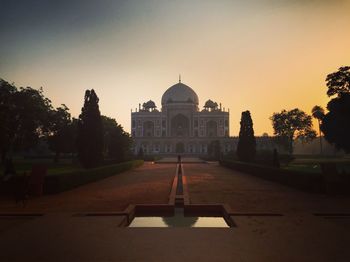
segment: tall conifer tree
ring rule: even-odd
[[[237,149],[237,155],[240,161],[249,162],[253,161],[255,157],[256,151],[256,140],[254,135],[253,124],[249,110],[244,112],[242,112],[242,114],[240,124],[240,128],[239,139]]]
[[[85,94],[84,105],[81,113],[79,117],[77,143],[79,160],[83,166],[89,168],[97,166],[102,162],[103,158],[103,128],[101,116],[98,104],[99,100],[94,90],[86,90]]]

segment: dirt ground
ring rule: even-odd
[[[322,194],[316,194],[304,192],[285,186],[246,174],[222,167],[215,163],[209,164],[184,164],[185,175],[187,179],[190,201],[193,204],[218,203],[225,203],[229,204],[234,212],[267,212],[296,213],[300,212],[317,213],[350,213],[350,196],[329,196]]]
[[[19,204],[17,206],[12,198],[0,198],[0,212],[40,212],[44,213],[53,212],[101,212],[122,211],[130,204],[164,204],[168,203],[168,199],[176,169],[176,164],[160,164],[158,165],[146,162],[144,165],[138,168],[118,174],[94,183],[91,183],[63,193],[35,198],[30,198],[25,208]]]

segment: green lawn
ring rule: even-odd
[[[343,172],[350,173],[350,160],[349,158],[333,157],[318,157],[310,156],[312,157],[306,156],[308,157],[300,156],[296,156],[296,158],[287,166],[283,167],[283,168],[291,170],[303,171],[308,172],[315,173],[319,173],[321,172],[320,163],[336,163],[339,172]]]
[[[307,172],[312,173],[320,173],[321,171],[320,166],[318,165],[310,165],[292,164],[292,163],[287,166],[283,167],[284,169],[291,170]]]
[[[33,164],[43,164],[47,166],[48,170],[47,175],[54,175],[68,172],[75,171],[81,169],[81,167],[76,163],[73,164],[71,159],[63,159],[58,162],[60,163],[54,163],[52,159],[15,159],[14,161],[15,169],[18,175],[25,173],[23,172],[30,172]],[[3,168],[0,173],[2,176],[3,174]]]

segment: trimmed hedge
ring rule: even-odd
[[[324,192],[325,190],[324,180],[322,174],[313,173],[309,173],[300,171],[289,170],[260,165],[256,164],[246,163],[235,161],[229,161],[225,160],[220,162],[221,165],[232,169],[253,175],[261,178],[297,188],[302,190],[314,192]]]
[[[55,175],[50,175],[45,177],[44,188],[44,194],[53,194],[61,192],[72,189],[81,185],[103,179],[130,169],[138,167],[142,165],[144,161],[142,160],[135,160],[131,161],[90,169],[82,169],[77,171],[71,172]]]

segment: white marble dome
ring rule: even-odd
[[[186,85],[180,82],[179,82],[166,90],[162,97],[161,103],[164,105],[172,103],[189,103],[198,105],[199,104],[199,100],[197,95],[193,89]]]

